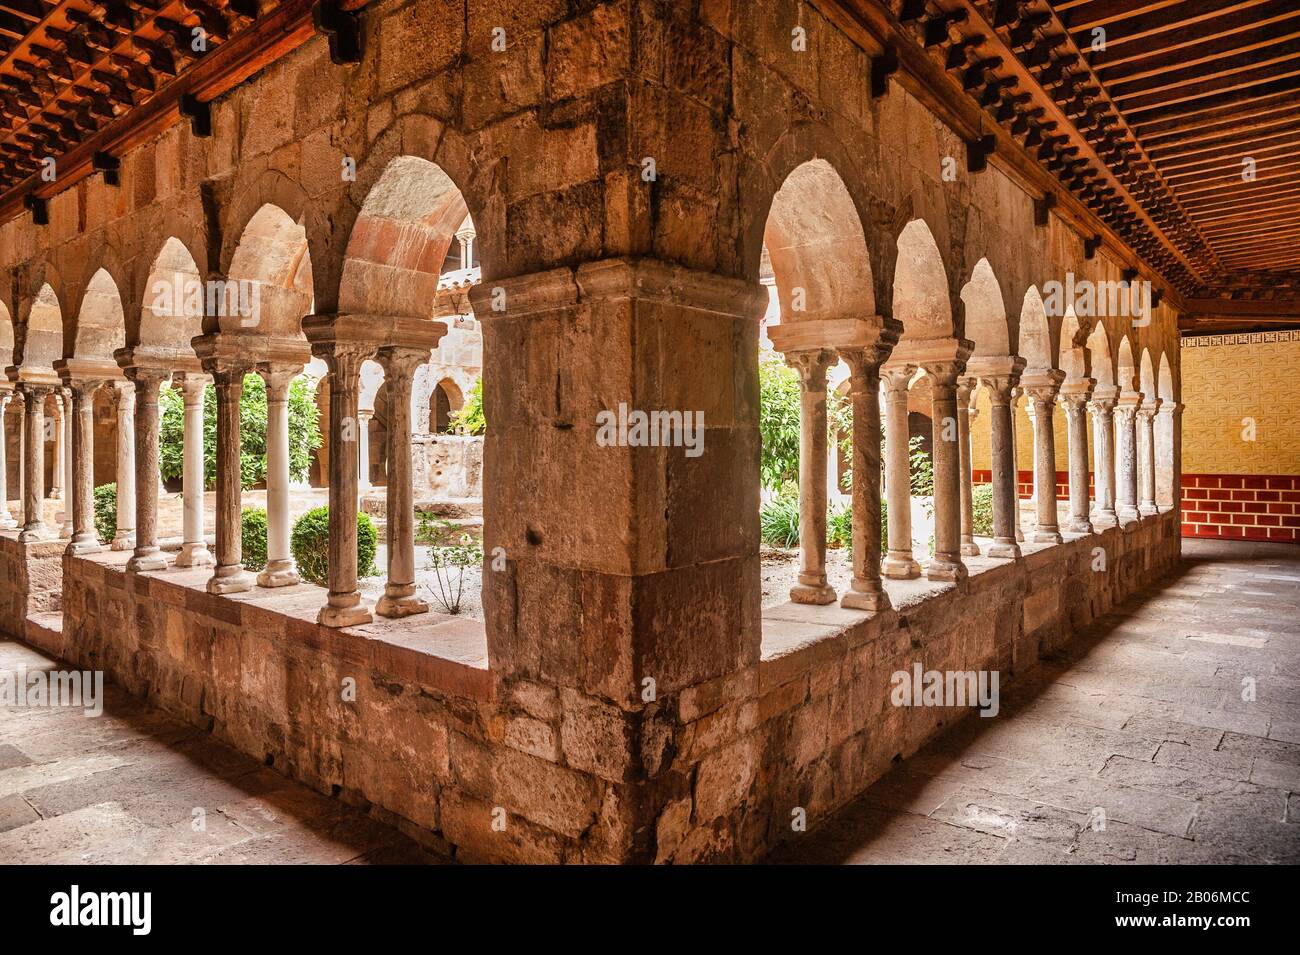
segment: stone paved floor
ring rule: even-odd
[[[196,729],[168,717],[108,685],[103,715],[88,719],[79,708],[0,708],[0,863],[362,863],[435,861],[406,837],[357,810],[289,780]],[[53,667],[51,660],[23,645],[0,638],[0,671]]]
[[[890,773],[833,820],[775,852],[770,861],[835,863],[1300,862],[1300,549],[1292,545],[1183,540],[1184,567],[1156,590],[1127,603],[1072,642],[1062,657],[1046,662],[1024,684],[1003,689],[999,717],[970,718]],[[1255,701],[1243,702],[1243,680],[1254,680]]]

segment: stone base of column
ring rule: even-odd
[[[318,615],[318,624],[338,628],[355,626],[372,622],[373,616],[369,607],[362,601],[359,591],[345,594],[329,593],[327,605],[322,607]]]
[[[1022,554],[1016,540],[995,538],[988,551],[988,557],[1015,560],[1021,559]]]
[[[143,553],[137,551],[126,564],[126,571],[131,572],[144,572],[162,570],[167,568],[168,562],[159,549],[155,547]]]
[[[835,589],[824,583],[812,584],[801,581],[792,587],[789,593],[791,601],[802,604],[825,605],[834,603],[836,599]]]
[[[1144,503],[1139,505],[1138,510],[1140,516],[1143,517],[1158,515],[1160,509],[1153,503]]]
[[[960,550],[961,556],[980,556],[981,552],[979,546],[975,543],[973,539],[963,539]]]
[[[134,529],[124,531],[119,529],[110,546],[112,551],[134,550],[135,546],[135,534]]]
[[[1067,526],[1067,530],[1071,533],[1084,534],[1090,534],[1094,532],[1094,527],[1089,521],[1085,520],[1073,521]]]
[[[427,602],[415,596],[415,584],[406,585],[386,585],[385,592],[375,606],[375,613],[387,618],[400,618],[427,612],[429,608]]]
[[[909,554],[890,551],[882,562],[881,571],[884,576],[891,579],[914,579],[920,577],[921,571],[919,563]]]
[[[1124,526],[1137,523],[1141,520],[1141,515],[1136,507],[1121,507],[1117,512],[1118,525]]]
[[[50,532],[47,526],[42,523],[27,524],[20,533],[18,539],[20,543],[24,543],[39,542],[51,540],[53,536]]]
[[[296,585],[302,581],[292,560],[270,560],[267,565],[257,576],[257,586],[265,588],[272,588]]]
[[[1032,543],[1045,544],[1059,544],[1064,541],[1057,525],[1037,525],[1032,532]]]
[[[6,510],[0,517],[0,530],[11,530],[16,529],[20,526],[13,516]]]
[[[205,542],[190,542],[183,545],[175,561],[175,566],[184,568],[207,567],[215,565],[215,559],[207,547]]]
[[[1118,522],[1118,518],[1116,512],[1112,510],[1096,510],[1091,517],[1091,522],[1094,529],[1108,528],[1116,526]]]
[[[92,533],[85,535],[74,535],[64,552],[72,556],[82,556],[102,552],[105,548]]]
[[[891,608],[891,604],[888,596],[878,582],[860,581],[854,580],[849,590],[845,592],[840,601],[840,605],[844,608],[870,612],[880,612]]]
[[[935,557],[928,561],[926,567],[926,578],[933,581],[955,582],[965,579],[968,575],[968,569],[961,561]]]
[[[212,579],[211,577],[205,586],[208,593],[216,595],[223,595],[250,591],[254,585],[254,574],[244,569],[242,564],[216,566]]]

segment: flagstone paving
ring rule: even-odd
[[[998,717],[969,719],[903,763],[825,825],[797,836],[770,857],[773,862],[870,863],[1300,863],[1300,549],[1293,545],[1183,540],[1184,566],[1157,588],[1122,605],[1028,677],[1003,690]]]

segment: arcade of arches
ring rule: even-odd
[[[48,198],[48,225],[26,213],[0,225],[0,422],[0,604],[9,634],[113,682],[313,788],[339,796],[457,858],[520,861],[755,860],[789,837],[795,810],[814,828],[968,712],[966,706],[892,706],[889,675],[903,670],[998,671],[1008,685],[1178,566],[1186,408],[1177,290],[1144,266],[1158,293],[1116,313],[1061,302],[1060,282],[1130,283],[1138,255],[1112,233],[1094,239],[1074,211],[1047,205],[1009,161],[981,161],[903,70],[873,96],[871,56],[821,6],[781,0],[759,15],[746,4],[671,4],[642,20],[643,2],[510,4],[507,53],[490,51],[488,20],[423,3],[369,3],[360,64],[331,63],[331,39],[316,35],[211,101],[211,135],[180,122],[123,152],[114,184],[99,172]],[[769,348],[799,376],[798,557],[777,601],[763,599],[758,368]],[[439,612],[419,586],[418,515],[450,500],[482,518],[482,618]],[[687,453],[668,426],[651,441],[598,442],[598,414],[620,407],[700,416],[702,454]],[[246,374],[266,381],[266,486],[240,487],[240,400]],[[289,478],[287,388],[299,375],[312,381],[323,439],[302,482]],[[328,586],[301,581],[289,545],[297,514],[329,503]],[[168,386],[184,394],[184,481],[160,486],[159,395]],[[927,533],[916,532],[907,437],[921,431],[934,474]],[[367,593],[356,550],[359,509],[382,521],[381,588]],[[239,514],[250,501],[267,508],[266,569],[244,568]],[[203,389],[216,391],[216,487],[203,489]],[[828,563],[827,516],[836,504],[851,510],[851,548]],[[93,490],[116,483],[116,537],[97,538]],[[453,427],[481,377],[487,434],[467,437]],[[852,410],[843,454],[828,439],[828,388]],[[792,53],[789,24],[799,24],[816,55]],[[977,530],[975,500],[991,499],[991,524]]]

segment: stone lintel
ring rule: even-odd
[[[988,378],[1009,376],[1018,380],[1018,376],[1022,373],[1025,366],[1025,359],[1019,356],[995,356],[981,355],[968,358],[964,376],[976,378]]]
[[[64,384],[68,386],[78,382],[103,382],[124,379],[123,368],[110,358],[73,358],[56,360],[53,364],[54,369]]]
[[[9,381],[15,385],[22,384],[42,384],[60,386],[62,382],[52,368],[35,368],[28,366],[11,366],[5,370]]]
[[[1019,383],[1020,388],[1027,390],[1033,388],[1059,388],[1065,377],[1065,373],[1058,369],[1036,369],[1022,373]]]
[[[1103,385],[1099,384],[1094,387],[1092,394],[1092,401],[1113,401],[1118,399],[1120,392],[1118,387],[1114,385]]]
[[[974,349],[974,343],[969,340],[945,337],[936,339],[916,340],[902,340],[893,350],[886,364],[907,364],[921,366],[938,362],[966,362]]]
[[[133,373],[146,372],[165,372],[196,371],[200,370],[199,361],[191,348],[186,346],[178,347],[148,345],[146,346],[129,346],[117,349],[112,355],[116,362],[128,378]]]
[[[434,349],[448,330],[444,322],[400,316],[359,313],[310,314],[301,321],[309,349],[314,353],[317,346],[335,344],[366,345],[376,349],[387,346]]]
[[[1077,378],[1064,381],[1060,388],[1060,393],[1063,397],[1068,396],[1078,396],[1087,398],[1093,394],[1096,383],[1093,378]]]
[[[1117,401],[1117,405],[1121,407],[1137,409],[1142,404],[1144,397],[1141,392],[1123,391],[1119,395]]]
[[[795,321],[768,326],[767,333],[775,349],[783,353],[814,350],[825,348],[844,351],[873,348],[880,344],[893,349],[901,332],[901,323],[876,315],[863,318]]]
[[[183,371],[199,374],[212,371],[214,367],[229,365],[244,365],[250,368],[262,363],[305,366],[311,359],[310,343],[303,339],[223,332],[216,332],[194,337],[190,343],[196,360],[193,367]]]

